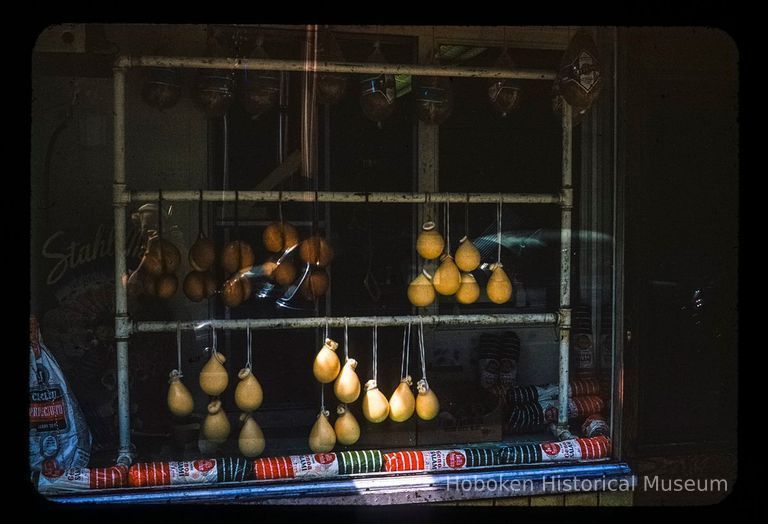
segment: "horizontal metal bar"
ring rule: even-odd
[[[547,467],[539,466],[489,470],[469,470],[427,474],[394,475],[305,481],[292,480],[279,482],[249,481],[235,484],[189,487],[132,488],[50,496],[51,501],[69,504],[107,504],[142,503],[237,502],[244,503],[258,501],[319,504],[337,497],[348,497],[347,503],[371,505],[392,503],[392,495],[402,494],[408,496],[398,502],[435,502],[445,500],[467,500],[479,498],[495,498],[563,492],[563,486],[568,490],[568,485],[555,480],[569,479],[571,488],[575,479],[594,479],[592,492],[617,488],[606,482],[623,480],[634,487],[636,479],[626,463],[588,463]],[[467,481],[476,489],[460,489]],[[498,487],[493,491],[489,490],[491,485]],[[517,491],[512,491],[512,485],[517,486]]]
[[[555,313],[543,313],[541,314],[497,314],[475,315],[434,315],[343,317],[278,318],[260,319],[219,319],[180,321],[141,321],[133,323],[133,332],[143,333],[158,332],[173,332],[178,328],[186,330],[212,326],[216,328],[233,329],[292,329],[303,328],[342,327],[346,325],[350,327],[399,326],[422,323],[426,326],[475,325],[555,325],[559,316]]]
[[[203,190],[202,197],[203,201],[226,202],[243,201],[274,202],[315,202],[362,203],[366,202],[377,203],[464,203],[468,202],[477,204],[484,203],[531,204],[561,204],[562,196],[558,194],[519,193],[436,193],[374,192],[288,191],[237,191],[221,191]],[[163,191],[162,196],[165,201],[186,202],[198,202],[202,191],[184,190],[177,191]],[[153,201],[158,199],[158,191],[131,191],[122,199],[128,201]]]
[[[157,67],[236,70],[267,70],[309,72],[334,72],[356,74],[391,74],[425,76],[469,77],[476,78],[503,78],[533,80],[554,80],[557,72],[548,70],[526,69],[515,69],[445,65],[402,64],[349,62],[313,62],[301,60],[210,57],[129,56],[128,56],[120,56],[116,61],[116,68],[135,67]]]

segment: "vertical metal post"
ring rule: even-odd
[[[125,163],[125,69],[117,67],[114,71],[114,171],[113,196],[115,243],[115,327],[118,409],[119,445],[117,462],[121,464],[131,464],[132,458],[130,436],[129,371],[128,358],[128,338],[132,329],[128,320],[126,287],[123,280],[126,274],[126,209],[127,203],[124,197],[126,188]]]
[[[427,124],[418,119],[417,125],[418,151],[418,182],[416,190],[420,192],[433,193],[439,191],[439,126]],[[416,231],[416,236],[421,230],[421,226],[428,218],[434,220],[442,234],[447,234],[442,229],[441,221],[438,220],[439,206],[431,203],[418,206],[418,219]],[[435,50],[433,44],[432,34],[420,36],[418,40],[418,59],[420,64],[430,63]],[[418,262],[410,278],[415,278],[422,270],[418,267],[419,257],[415,250],[416,238],[412,241],[414,248],[413,252],[414,260]],[[423,266],[433,276],[438,262],[425,261]],[[437,300],[433,304],[423,309],[425,314],[436,314],[438,310]]]
[[[559,371],[559,406],[556,436],[561,436],[568,432],[569,351],[569,346],[571,323],[570,285],[571,231],[571,219],[573,198],[572,189],[572,110],[569,104],[563,99],[562,126],[562,190],[561,213],[561,273],[559,321],[560,340]]]

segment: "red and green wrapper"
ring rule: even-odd
[[[367,450],[363,451],[348,451],[333,453],[324,453],[278,457],[272,457],[256,459],[253,463],[254,478],[259,479],[299,478],[306,477],[329,477],[341,475],[377,472],[382,469],[382,453],[378,450]]]
[[[131,466],[129,470],[129,486],[134,487],[158,486],[167,485],[213,484],[220,482],[216,459],[201,459],[203,460],[138,463]]]

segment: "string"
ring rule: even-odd
[[[374,325],[372,344],[372,350],[373,354],[372,357],[372,367],[373,379],[375,383],[377,380],[377,324]]]
[[[500,264],[501,250],[501,232],[502,224],[501,226],[502,214],[502,204],[501,193],[499,196],[499,200],[497,208],[497,225],[498,223],[497,232],[497,242],[498,246],[497,257],[497,263]]]
[[[400,376],[402,380],[405,376],[404,372],[405,368],[406,353],[407,333],[407,326],[404,327],[403,338],[402,348],[401,361],[401,372]]]
[[[409,321],[408,326],[404,327],[403,342],[403,351],[401,359],[401,379],[406,377],[408,374],[408,368],[410,356],[410,346],[411,324]]]
[[[426,385],[427,383],[426,373],[425,358],[424,335],[423,332],[423,322],[420,318],[419,339],[419,348],[421,364],[422,374],[422,379]]]
[[[203,192],[201,188],[200,190],[199,199],[198,220],[199,232],[199,236],[202,237],[203,233]]]
[[[326,317],[325,321],[324,334],[324,340],[327,340],[329,337],[329,321],[327,317]]]
[[[324,395],[324,384],[322,383],[320,384],[321,390],[321,412],[325,412]]]
[[[177,338],[177,362],[178,362],[177,366],[178,375],[181,376],[181,328],[180,323],[177,323],[177,328],[176,332]]]
[[[348,319],[346,316],[344,319],[344,347],[345,363],[349,360],[348,343]]]
[[[249,322],[246,329],[247,343],[247,358],[246,367],[251,370],[252,367],[252,336],[250,324]]]
[[[239,220],[238,207],[239,195],[239,191],[236,190],[235,193],[234,219],[235,233],[236,239],[240,240],[239,231]]]
[[[160,264],[163,272],[166,270],[164,257],[163,254],[164,251],[162,243],[162,237],[163,239],[162,230],[163,219],[162,196],[162,189],[158,189],[158,211],[157,209],[158,218],[157,224],[158,230],[158,240]]]
[[[450,201],[446,201],[446,254],[450,255]]]
[[[216,330],[212,323],[211,328],[212,332],[211,337],[212,335],[212,352],[213,354],[217,353],[217,343]]]
[[[469,206],[470,196],[468,192],[466,195],[465,217],[465,235],[469,240]]]

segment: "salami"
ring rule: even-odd
[[[134,464],[129,468],[129,486],[134,487],[195,484],[212,484],[220,481],[216,459],[200,459],[202,460],[140,463]]]
[[[120,465],[104,468],[70,468],[63,472],[41,473],[38,480],[38,489],[40,493],[47,493],[66,492],[99,489],[121,488],[128,485],[128,467]]]
[[[557,399],[559,395],[559,384],[547,384],[543,385],[517,386],[508,389],[506,393],[506,402],[511,405],[532,402],[539,400],[548,400]],[[588,396],[600,395],[600,384],[599,380],[592,378],[577,378],[569,382],[569,397]]]
[[[339,474],[339,463],[335,453],[316,453],[318,454],[297,455],[282,457],[275,457],[258,459],[253,462],[254,478],[259,479],[269,479],[335,476]]]

